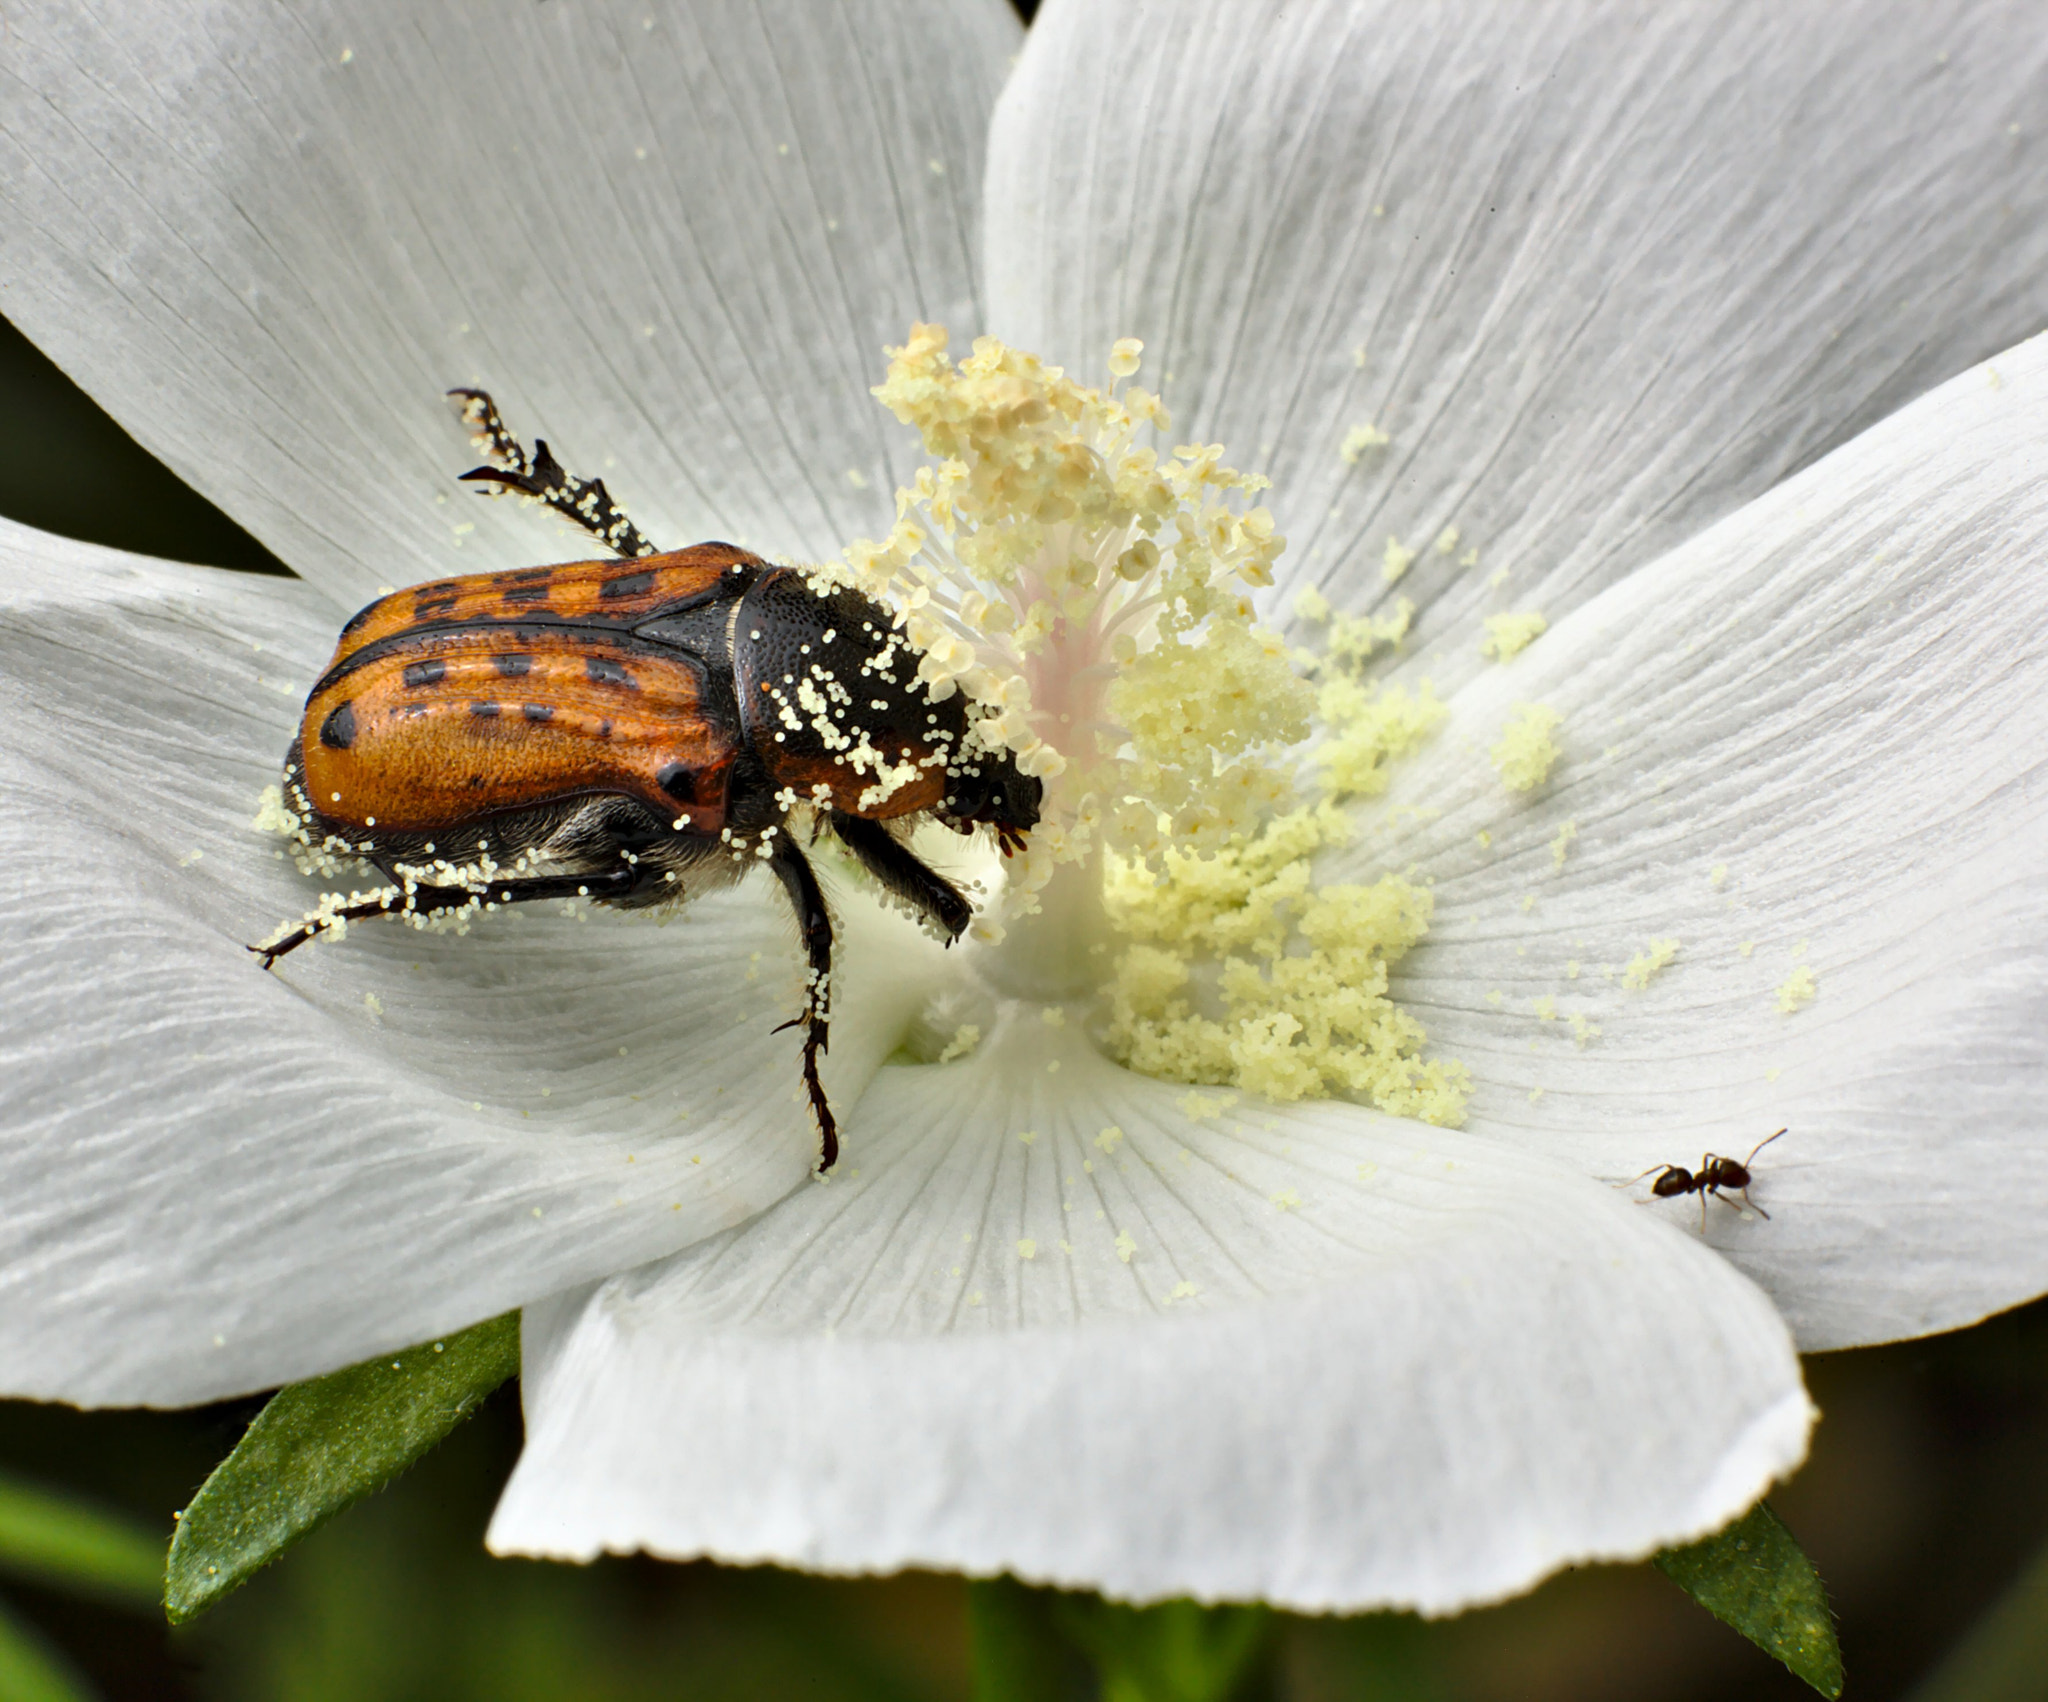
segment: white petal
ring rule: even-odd
[[[1136,336],[1176,418],[1173,442],[1224,440],[1235,463],[1272,474],[1271,504],[1289,543],[1280,589],[1321,582],[1343,606],[1412,596],[1424,640],[1455,631],[1461,646],[1483,610],[1537,606],[1556,616],[1923,391],[2048,322],[2048,176],[2034,156],[2048,87],[2048,34],[2028,7],[1863,1],[1824,8],[1727,1],[1659,7],[1482,0],[1431,6],[1315,0],[1273,14],[1222,0],[1157,9],[1051,0],[999,105],[990,136],[987,260],[993,329],[1089,373],[1100,373],[1111,338]],[[1390,534],[1422,553],[1391,594],[1380,572]],[[1370,422],[1393,439],[1346,464],[1340,453],[1350,429]],[[1430,549],[1446,526],[1460,530],[1452,552]]]
[[[7,1083],[0,1175],[0,1371],[7,1393],[88,1402],[184,1403],[273,1385],[418,1340],[676,1248],[741,1220],[803,1180],[817,1140],[798,1090],[797,1035],[771,1031],[801,1000],[788,908],[766,879],[692,905],[665,931],[622,916],[486,915],[466,939],[360,924],[342,944],[302,950],[265,976],[244,947],[307,907],[315,892],[249,824],[260,788],[272,781],[311,676],[329,652],[336,613],[296,582],[159,564],[0,525],[0,869],[0,1079]],[[844,1107],[895,1043],[938,948],[852,893],[838,894],[847,985],[826,1078]]]
[[[860,1105],[846,1174],[687,1254],[526,1312],[527,1447],[489,1533],[498,1551],[584,1557],[621,1548],[862,1572],[925,1565],[1097,1588],[1122,1597],[1261,1598],[1303,1609],[1409,1605],[1437,1613],[1507,1594],[1574,1559],[1638,1555],[1721,1522],[1802,1457],[1810,1414],[1782,1323],[1753,1287],[1687,1237],[1539,1156],[1341,1106],[1274,1107],[1199,1094],[1131,1076],[1101,1060],[1078,1033],[1013,1006],[982,1051],[958,1066],[885,1068]]]
[[[301,571],[353,607],[377,584],[589,552],[561,523],[453,484],[477,458],[441,397],[452,384],[493,388],[517,430],[545,435],[572,471],[601,475],[657,544],[724,536],[779,554],[832,553],[853,533],[883,529],[906,438],[866,395],[892,342],[918,317],[978,320],[973,244],[986,116],[1018,34],[1001,0],[894,0],[869,4],[453,7],[328,2],[305,8],[48,8],[9,20],[0,86],[0,205],[9,233],[0,306],[149,448]]]
[[[1439,919],[1401,987],[1442,1051],[1466,1061],[1481,1081],[1474,1124],[1616,1179],[1710,1150],[1739,1158],[1781,1124],[1791,1131],[1759,1158],[1758,1220],[1714,1206],[1707,1234],[1774,1296],[1806,1348],[1850,1345],[1954,1327],[2048,1290],[2048,767],[2048,342],[2037,338],[1940,389],[1560,623],[1514,663],[1459,691],[1450,723],[1389,794],[1389,808],[1426,803],[1441,819],[1381,816],[1345,862],[1354,870],[1415,864],[1435,877]],[[1543,791],[1515,802],[1494,779],[1484,748],[1521,699],[1560,709],[1563,759]],[[1678,957],[1639,991],[1625,988],[1626,965],[1656,938],[1680,941]],[[1802,969],[1816,978],[1813,1002],[1787,1013],[1778,998]],[[1566,1023],[1576,1012],[1603,1031],[1580,1051]],[[1559,867],[1551,846],[1568,821],[1576,825]],[[1694,1201],[1661,1208],[1698,1224]]]

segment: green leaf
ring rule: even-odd
[[[96,1693],[55,1648],[21,1617],[0,1602],[0,1698],[7,1702],[96,1702]]]
[[[1065,1635],[1091,1659],[1100,1675],[1102,1702],[1224,1702],[1234,1694],[1264,1646],[1273,1616],[1265,1606],[1204,1607],[1183,1599],[1140,1609],[1087,1596],[1068,1596],[1055,1603],[1053,1618]]]
[[[1654,1557],[1656,1566],[1714,1615],[1762,1648],[1823,1695],[1838,1698],[1843,1688],[1843,1667],[1825,1590],[1814,1567],[1781,1521],[1761,1501],[1740,1519],[1702,1542],[1665,1551]]]
[[[1073,1696],[1072,1657],[1054,1622],[1054,1593],[1030,1588],[1009,1577],[969,1582],[969,1622],[974,1702],[1066,1702]]]
[[[391,1480],[447,1435],[519,1368],[519,1316],[512,1312],[437,1342],[379,1358],[279,1391],[185,1509],[170,1547],[163,1604],[175,1624],[195,1617],[322,1523]]]
[[[148,1611],[160,1598],[165,1563],[163,1541],[140,1522],[116,1512],[0,1472],[0,1571],[50,1587]],[[11,1694],[0,1685],[0,1698]]]

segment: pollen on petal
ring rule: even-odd
[[[1671,964],[1681,950],[1681,942],[1674,938],[1653,939],[1646,950],[1632,957],[1624,969],[1622,983],[1624,989],[1641,990],[1646,989],[1651,980]]]
[[[1413,695],[1398,683],[1376,687],[1344,675],[1324,682],[1318,694],[1318,712],[1330,733],[1314,750],[1312,760],[1322,769],[1326,787],[1336,797],[1366,797],[1382,795],[1389,784],[1391,763],[1417,748],[1448,714],[1447,706],[1435,697],[1430,682],[1425,679]]]
[[[980,1045],[981,1031],[977,1024],[960,1024],[935,1061],[944,1064],[972,1053]]]
[[[1360,1094],[1382,1110],[1448,1124],[1461,1120],[1469,1082],[1460,1065],[1423,1056],[1424,1030],[1387,995],[1388,971],[1425,933],[1433,900],[1427,889],[1390,874],[1369,885],[1316,886],[1309,861],[1315,851],[1348,835],[1348,817],[1328,803],[1279,817],[1250,840],[1207,857],[1169,851],[1160,875],[1128,864],[1114,868],[1106,894],[1113,922],[1133,943],[1117,956],[1109,989],[1107,1040],[1114,1055],[1141,1074],[1237,1087],[1285,1102],[1342,1092]],[[1189,991],[1198,958],[1215,963],[1220,1015],[1198,1008]],[[1179,1101],[1190,1117],[1219,1114],[1220,1107],[1200,1093]]]
[[[1818,991],[1817,980],[1812,970],[1803,965],[1794,970],[1784,983],[1776,991],[1777,1008],[1783,1013],[1792,1014],[1813,1001]]]
[[[1381,575],[1384,582],[1391,585],[1403,577],[1413,562],[1418,552],[1413,548],[1402,544],[1398,537],[1390,534],[1382,553]]]
[[[1332,606],[1328,598],[1316,587],[1306,586],[1297,591],[1292,608],[1298,618],[1311,623],[1320,624],[1329,620],[1332,613]]]
[[[1387,433],[1377,428],[1369,421],[1353,425],[1348,431],[1339,446],[1340,459],[1347,465],[1356,465],[1369,450],[1385,446],[1392,440]]]
[[[1481,644],[1482,656],[1504,663],[1519,654],[1547,629],[1547,619],[1540,613],[1535,611],[1496,613],[1485,618],[1486,635]]]
[[[1530,792],[1543,783],[1563,753],[1551,737],[1562,721],[1562,714],[1546,704],[1516,704],[1513,716],[1504,726],[1499,740],[1489,749],[1494,768],[1509,791]]]

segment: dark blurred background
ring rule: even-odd
[[[71,1689],[0,1661],[0,1702],[97,1695],[113,1702],[593,1699],[966,1699],[972,1692],[965,1584],[949,1576],[837,1581],[777,1571],[611,1559],[586,1568],[489,1559],[480,1544],[487,1515],[520,1445],[517,1393],[509,1388],[403,1480],[328,1526],[201,1622],[171,1631],[135,1588],[95,1603],[29,1575],[0,1578],[0,1632],[30,1644]],[[1855,1702],[2015,1702],[2048,1694],[2048,1302],[2037,1303],[1953,1336],[1809,1360],[1809,1382],[1824,1415],[1810,1464],[1772,1500],[1830,1586]],[[1574,1571],[1509,1605],[1430,1625],[1396,1614],[1345,1620],[1280,1619],[1243,1695],[1278,1702],[1702,1702],[1709,1698],[1792,1698],[1812,1694],[1647,1566]],[[173,558],[257,571],[284,571],[257,543],[151,459],[4,321],[0,321],[0,514],[55,532]],[[0,1485],[68,1491],[167,1538],[172,1519],[261,1403],[245,1402],[197,1411],[92,1413],[0,1402]]]

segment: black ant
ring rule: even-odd
[[[1697,1174],[1676,1164],[1655,1165],[1618,1186],[1626,1186],[1658,1171],[1652,1190],[1653,1197],[1670,1198],[1698,1192],[1701,1200],[1701,1231],[1705,1233],[1707,1199],[1709,1195],[1733,1207],[1734,1203],[1723,1195],[1722,1189],[1740,1192],[1745,1206],[1767,1220],[1770,1214],[1751,1200],[1747,1190],[1753,1179],[1750,1167],[1758,1152],[1789,1130],[1782,1128],[1758,1143],[1743,1161],[1705,1152]]]

